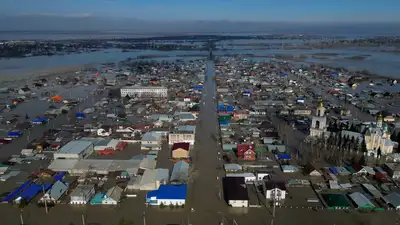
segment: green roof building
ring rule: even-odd
[[[321,194],[322,197],[325,201],[328,207],[328,209],[348,209],[350,206],[350,204],[345,195],[341,194]]]

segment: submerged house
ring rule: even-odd
[[[123,189],[118,186],[113,186],[115,187],[110,188],[104,196],[102,202],[102,204],[111,205],[117,205],[119,202],[121,198],[123,191]]]
[[[46,204],[54,205],[60,201],[61,197],[65,194],[68,189],[68,185],[60,181],[57,181],[48,192],[47,191],[39,201],[39,204],[44,204],[46,201]]]

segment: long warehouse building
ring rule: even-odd
[[[94,146],[92,141],[80,140],[76,140],[68,143],[61,148],[60,149],[57,153],[54,153],[54,159],[83,159],[89,156],[93,153],[94,149]]]

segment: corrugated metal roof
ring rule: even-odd
[[[77,154],[81,152],[87,148],[92,145],[92,141],[77,140],[75,141],[71,141],[62,147],[59,151],[59,153]]]
[[[186,199],[187,191],[187,187],[186,183],[181,185],[160,185],[159,189],[154,191],[151,191],[147,193],[146,198],[149,199],[154,197],[157,199],[167,199],[178,200],[182,200]]]
[[[370,208],[375,207],[371,201],[367,199],[364,195],[359,192],[355,192],[349,195],[349,197],[354,201],[358,208]]]
[[[170,180],[171,182],[175,181],[182,182],[186,182],[188,179],[189,168],[189,164],[187,162],[183,161],[178,161],[180,162],[175,163],[173,169]]]
[[[156,168],[156,178],[154,178],[158,181],[166,181],[166,183],[169,179],[169,169],[158,168],[157,170]]]

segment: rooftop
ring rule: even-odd
[[[154,197],[157,199],[186,199],[187,191],[187,185],[185,184],[181,184],[183,185],[160,185],[159,189],[157,190],[151,191],[147,193],[146,198],[150,198]]]
[[[222,181],[223,185],[224,196],[226,200],[247,200],[249,199],[245,182],[244,177],[224,177]]]
[[[85,150],[87,148],[91,145],[92,145],[92,141],[77,140],[75,141],[71,141],[65,145],[60,149],[58,153],[76,154],[78,154]]]
[[[167,89],[166,87],[160,86],[126,86],[124,87],[120,88],[122,89]]]

